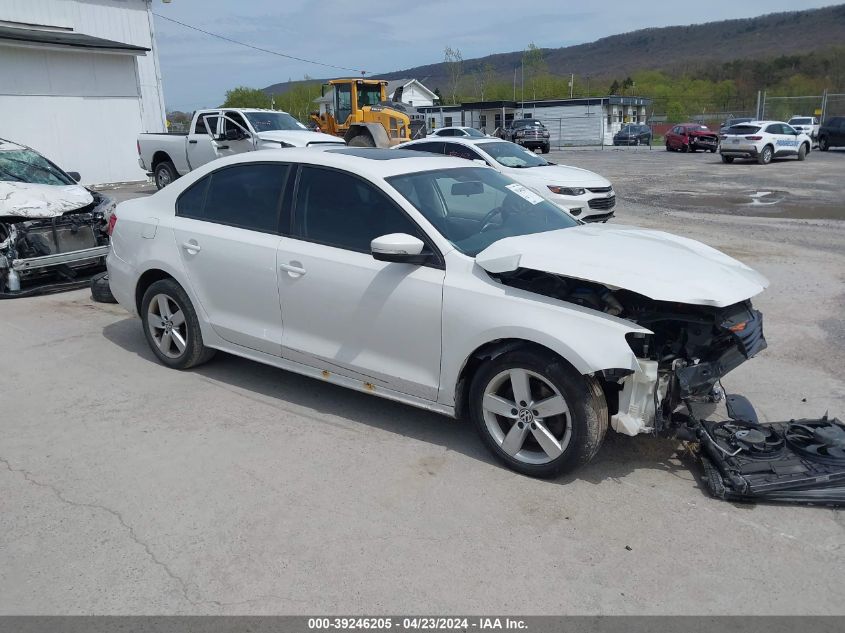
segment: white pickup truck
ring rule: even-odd
[[[277,149],[287,147],[304,147],[334,145],[345,145],[344,141],[338,137],[312,131],[287,113],[274,110],[221,108],[195,111],[187,133],[143,133],[139,135],[137,145],[140,167],[152,176],[158,189],[165,187],[179,177],[214,159],[240,153],[262,149]]]

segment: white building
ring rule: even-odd
[[[31,146],[65,169],[80,172],[84,184],[138,180],[146,177],[137,162],[136,136],[141,131],[160,132],[166,129],[160,69],[155,44],[151,0],[3,0],[0,4],[0,137]]]
[[[402,90],[399,101],[415,107],[434,106],[438,96],[416,79],[399,79],[397,80],[388,80],[386,91],[389,100],[396,100],[397,91],[401,86]],[[320,115],[332,110],[334,99],[334,90],[328,87],[322,96],[313,101],[318,104]]]
[[[505,127],[515,118],[537,118],[549,129],[552,146],[603,144],[611,145],[613,136],[625,123],[645,123],[651,99],[640,97],[607,96],[601,97],[530,101],[497,101],[467,102],[457,105],[422,107],[418,109],[425,114],[428,130],[455,125],[467,126],[483,129],[490,135],[498,128]]]

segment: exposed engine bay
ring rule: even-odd
[[[0,206],[0,297],[9,298],[80,287],[88,284],[92,275],[103,270],[109,241],[107,232],[108,216],[114,207],[113,200],[94,192],[91,202],[77,209],[48,217],[24,217],[4,215]]]
[[[634,292],[536,270],[520,268],[494,275],[501,283],[626,319],[650,330],[654,334],[629,334],[627,340],[640,365],[640,371],[608,369],[603,372],[602,380],[611,416],[611,428],[627,436],[647,433],[699,442],[699,453],[710,492],[719,498],[738,500],[762,499],[827,504],[845,504],[845,426],[838,419],[797,420],[761,426],[751,404],[741,396],[724,394],[720,381],[722,377],[767,347],[763,332],[763,316],[746,300],[723,308],[654,300]],[[725,400],[730,421],[712,422],[704,419],[702,405]]]

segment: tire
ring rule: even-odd
[[[92,298],[95,302],[104,303],[116,304],[117,302],[110,289],[108,272],[104,272],[99,274],[92,278],[91,283],[91,294]]]
[[[725,163],[729,164],[734,162],[734,158],[733,156],[721,155],[722,162]]]
[[[799,149],[797,157],[797,161],[804,161],[806,158],[808,152],[808,148],[807,143],[802,143]]]
[[[542,153],[544,154],[548,154],[550,151],[550,145],[544,145],[542,148]]]
[[[184,289],[174,279],[163,279],[151,284],[144,294],[141,304],[141,317],[145,336],[150,347],[161,363],[175,369],[187,369],[209,361],[216,351],[204,346],[197,315]],[[158,323],[150,320],[158,318]],[[166,332],[171,335],[165,339]]]
[[[178,174],[172,162],[168,161],[162,161],[156,165],[153,171],[153,175],[156,187],[160,190],[177,179],[178,178]]]
[[[682,145],[681,151],[684,153],[688,153],[691,151],[691,147],[688,142],[687,144]]]
[[[714,148],[710,148],[709,151],[712,153],[716,153],[717,149],[715,146]]]
[[[371,135],[367,133],[368,134],[359,134],[348,141],[348,145],[352,147],[376,147],[375,143]]]
[[[819,150],[824,152],[828,151],[830,146],[828,138],[825,136],[820,136],[818,142]]]
[[[668,142],[668,140],[665,144],[666,151],[672,151],[672,150]]]
[[[580,375],[570,364],[550,352],[527,347],[507,352],[485,363],[474,376],[470,389],[470,415],[482,440],[495,457],[510,468],[522,474],[534,477],[552,478],[588,463],[597,453],[606,433],[608,424],[608,409],[601,386],[596,379]],[[527,395],[514,394],[514,380],[528,387]],[[541,406],[545,402],[549,411],[560,410],[560,414],[547,413],[543,419]]]
[[[638,136],[634,141],[634,146],[639,146],[640,144],[640,140]]]
[[[771,145],[766,145],[761,151],[757,158],[758,164],[763,165],[767,165],[771,163],[773,155],[773,151]]]

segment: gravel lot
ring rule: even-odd
[[[92,303],[86,290],[0,303],[4,367],[0,380],[0,614],[319,613],[718,614],[845,614],[845,513],[832,509],[726,503],[708,498],[697,478],[697,466],[676,442],[610,435],[595,462],[569,478],[551,482],[517,476],[492,462],[469,425],[225,355],[196,370],[182,373],[161,367],[148,349],[138,323],[118,307]],[[805,163],[786,161],[767,166],[722,163],[712,154],[686,155],[633,149],[554,152],[551,159],[597,171],[613,180],[619,194],[618,221],[670,231],[704,241],[758,268],[772,284],[754,303],[765,313],[769,349],[727,377],[725,387],[752,398],[764,420],[845,413],[845,221],[845,152],[812,153]],[[776,204],[753,203],[749,192],[784,192]],[[150,192],[136,183],[113,191],[121,199]]]

